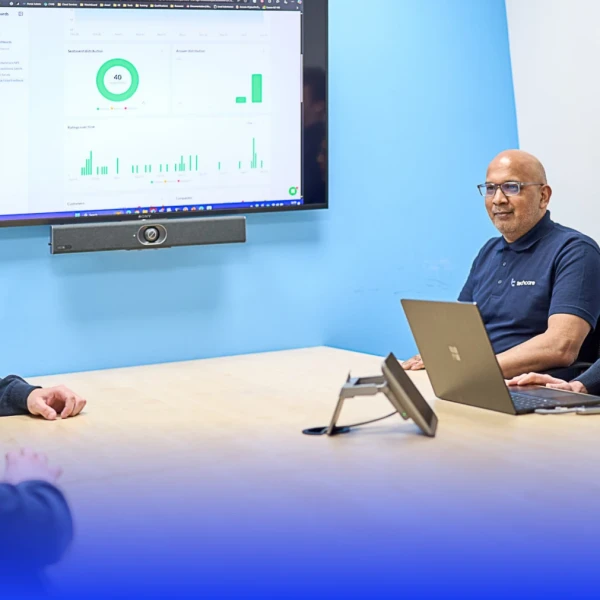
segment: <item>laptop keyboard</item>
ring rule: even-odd
[[[549,399],[511,392],[511,396],[515,407],[518,411],[533,410],[540,408],[545,408],[550,406],[552,408],[557,405],[556,399]]]

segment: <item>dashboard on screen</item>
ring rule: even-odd
[[[59,2],[0,0],[0,225],[116,220],[320,208],[327,208],[327,0],[228,0],[169,2]]]

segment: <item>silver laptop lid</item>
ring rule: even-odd
[[[469,405],[511,414],[516,414],[515,408],[507,389],[499,366],[477,306],[471,303],[412,300],[403,299],[401,302],[436,396],[443,399]]]

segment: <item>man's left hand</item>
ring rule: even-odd
[[[587,390],[583,384],[577,381],[567,382],[545,374],[532,373],[528,373],[513,378],[505,382],[509,387],[516,386],[530,386],[534,385],[567,391],[588,394]]]

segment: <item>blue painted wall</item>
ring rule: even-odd
[[[44,227],[0,231],[0,277],[4,284],[0,293],[0,309],[3,316],[3,343],[0,347],[0,361],[3,373],[14,372],[27,375],[86,370],[315,345],[323,342],[324,318],[319,299],[323,292],[319,267],[322,260],[322,224],[315,213],[303,215],[255,215],[249,220],[248,244],[135,252],[113,252],[50,257],[48,246],[48,229]]]
[[[478,248],[493,233],[475,186],[484,179],[486,163],[500,149],[518,146],[504,2],[500,0],[379,0],[371,11],[363,0],[330,0],[331,128],[331,209],[326,212],[249,216],[247,245],[50,257],[48,250],[48,227],[0,230],[0,307],[2,318],[1,371],[29,375],[95,369],[326,344],[380,354],[392,350],[405,357],[414,350],[399,304],[400,297],[455,298]]]
[[[326,333],[327,344],[381,355],[392,350],[400,357],[412,356],[416,349],[399,303],[402,297],[455,300],[467,276],[472,261],[483,242],[498,233],[490,223],[476,185],[484,181],[487,164],[499,150],[518,147],[518,140],[504,0],[393,0],[375,3],[377,10],[364,10],[365,2],[332,0],[331,55],[331,218],[325,230],[325,252],[330,270]]]

